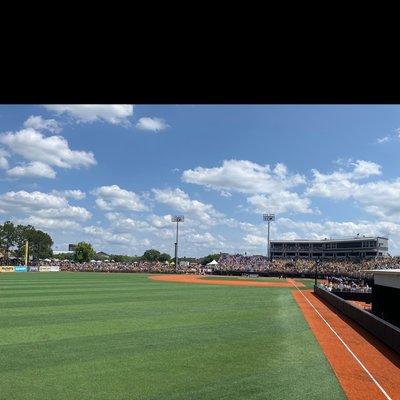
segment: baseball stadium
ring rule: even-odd
[[[43,104],[7,105],[0,105],[0,400],[400,400],[400,179],[398,168],[400,137],[398,106],[264,105]]]
[[[65,272],[65,267],[3,267],[0,277],[1,365],[1,399],[223,399],[397,399],[400,395],[400,358],[394,343],[390,346],[316,293],[313,278],[264,277],[254,274],[233,276],[207,275],[188,273],[147,273]],[[368,313],[359,306],[361,313]]]

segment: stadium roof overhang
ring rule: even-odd
[[[377,269],[375,270],[365,270],[365,272],[370,272],[374,274],[374,283],[377,285],[400,289],[400,269]]]
[[[389,238],[377,236],[379,237],[363,237],[345,238],[341,238],[333,239],[335,238],[317,239],[303,239],[283,240],[279,240],[275,239],[270,241],[272,243],[318,243],[337,242],[358,241],[373,240],[380,239],[389,240],[387,239]]]

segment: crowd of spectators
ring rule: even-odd
[[[309,259],[275,259],[268,261],[267,257],[261,256],[244,256],[239,254],[233,255],[227,255],[223,254],[220,258],[217,266],[214,267],[215,270],[224,271],[256,272],[286,274],[303,274],[307,275],[314,274],[316,266],[316,261]],[[361,276],[365,275],[365,270],[378,269],[391,269],[400,268],[400,257],[387,257],[374,259],[354,260],[345,259],[339,260],[321,260],[318,265],[318,273],[323,275],[350,276]]]
[[[132,273],[139,272],[146,273],[144,272],[153,273],[171,273],[175,272],[175,266],[173,263],[169,263],[156,261],[142,261],[127,263],[123,262],[101,261],[78,263],[65,260],[49,261],[42,260],[38,262],[38,266],[49,265],[55,265],[55,263],[60,266],[60,271],[81,272],[113,272]],[[201,267],[201,265],[194,265],[187,268],[178,267],[177,272],[191,272],[195,273],[200,272],[200,268],[195,267]]]
[[[368,284],[368,283],[361,279],[355,280],[346,278],[338,277],[327,277],[326,281],[320,284],[319,286],[331,292],[353,292],[372,293],[372,288]]]
[[[245,273],[260,273],[280,275],[284,276],[289,274],[309,276],[315,274],[316,260],[304,259],[275,259],[268,261],[267,257],[258,255],[246,256],[239,254],[232,255],[224,254],[219,259],[217,265],[209,266],[204,266],[200,263],[191,263],[186,266],[180,266],[176,269],[173,263],[154,261],[120,262],[115,262],[110,260],[79,263],[66,260],[43,260],[31,262],[28,265],[59,265],[61,271],[98,272],[138,272],[161,273],[196,273],[200,274],[213,272],[220,273],[238,272]],[[378,269],[389,269],[400,268],[400,257],[386,257],[374,259],[354,260],[345,259],[341,260],[321,260],[318,266],[318,275],[344,277],[348,276],[355,277],[365,277],[365,270]],[[17,265],[22,262],[16,259],[8,260],[0,259],[0,265]]]

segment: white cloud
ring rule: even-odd
[[[390,137],[388,136],[384,136],[386,137],[379,138],[377,139],[377,143],[381,144],[382,143],[388,142],[390,139]]]
[[[155,215],[151,215],[148,219],[151,225],[158,229],[165,228],[170,228],[172,225],[171,218],[172,220],[172,215],[168,214],[167,215],[161,216]]]
[[[225,160],[221,167],[208,168],[198,167],[192,170],[183,171],[182,178],[184,182],[201,185],[218,190],[234,191],[253,194],[262,193],[270,194],[285,189],[305,183],[305,178],[299,174],[289,174],[287,168],[284,164],[278,163],[272,171],[269,165],[260,165],[250,161],[244,160]]]
[[[144,204],[139,196],[135,193],[121,188],[117,185],[112,185],[110,186],[103,186],[95,189],[91,193],[97,196],[96,203],[99,208],[107,211],[120,210],[141,211],[145,211],[149,208]]]
[[[102,246],[106,244],[117,245],[126,245],[124,246],[134,245],[138,242],[136,240],[131,234],[116,234],[109,231],[101,227],[91,226],[83,227],[83,231],[90,236],[98,238],[99,240],[97,244]]]
[[[30,163],[17,166],[8,170],[7,173],[9,176],[16,177],[38,177],[54,179],[56,176],[56,172],[48,165],[39,161],[35,161]]]
[[[388,135],[378,138],[377,138],[376,142],[379,144],[385,143],[390,141],[397,140],[400,138],[400,128],[395,128],[392,133]]]
[[[150,226],[148,222],[127,217],[120,213],[110,212],[106,213],[106,217],[110,222],[114,232],[121,233],[128,233],[136,230],[139,231],[148,230]]]
[[[265,237],[260,236],[251,234],[247,234],[249,235],[245,235],[243,239],[244,239],[245,242],[253,246],[267,246],[267,238]]]
[[[346,221],[342,222],[334,221],[312,222],[308,221],[296,221],[286,218],[279,218],[276,223],[280,231],[287,229],[289,229],[296,232],[297,236],[296,238],[311,239],[338,238],[349,237],[353,237],[358,234],[368,236],[374,236],[379,235],[383,236],[392,235],[400,235],[400,225],[387,221],[380,221],[376,222],[364,221],[355,222],[351,221]],[[276,239],[281,239],[282,234]]]
[[[248,198],[247,197],[247,201],[253,206],[252,211],[258,213],[269,212],[277,214],[288,212],[293,213],[312,213],[310,207],[311,201],[307,198],[301,198],[297,193],[284,190],[283,191],[277,192],[267,196],[265,195],[255,195]]]
[[[169,126],[165,121],[165,120],[161,118],[151,117],[141,117],[136,125],[137,128],[143,130],[148,130],[156,132],[163,130],[169,127]]]
[[[160,229],[153,232],[157,237],[164,239],[170,239],[175,237],[175,235],[173,231],[169,229]]]
[[[86,221],[91,218],[91,213],[84,208],[70,205],[64,196],[62,197],[37,191],[32,192],[20,191],[17,192],[11,191],[0,195],[0,213],[11,215],[15,218],[20,218],[22,215],[28,223],[36,224],[43,228],[53,229],[70,228],[77,227],[78,222]]]
[[[371,162],[361,161],[357,161],[354,165],[353,171],[348,172],[340,171],[336,171],[330,174],[323,174],[313,169],[314,179],[311,185],[305,193],[310,196],[324,197],[334,199],[352,199],[367,212],[383,219],[387,217],[400,218],[400,178],[393,181],[380,181],[361,183],[358,180],[381,174],[381,167],[377,164]]]
[[[289,232],[285,232],[280,235],[280,240],[295,240],[299,238],[299,236],[296,232],[290,231]]]
[[[191,216],[198,219],[203,223],[209,225],[215,224],[217,219],[222,218],[224,215],[216,211],[212,205],[203,203],[197,200],[190,199],[189,195],[180,189],[178,188],[173,190],[171,189],[153,189],[156,201],[167,205],[173,209],[180,212],[187,213]]]
[[[223,241],[219,240],[213,236],[210,232],[206,232],[204,233],[193,233],[186,236],[185,239],[194,245],[205,247],[210,246],[216,247],[220,247],[224,246],[224,245]]]
[[[341,172],[334,172],[330,174],[323,174],[313,168],[312,172],[314,176],[313,182],[306,192],[307,196],[326,197],[336,199],[344,199],[348,198],[357,186],[356,183],[351,181],[351,175],[347,173]]]
[[[381,218],[391,217],[400,218],[400,179],[393,181],[384,181],[370,182],[363,185],[358,185],[351,194],[354,199],[363,206],[366,211]]]
[[[53,119],[44,119],[43,117],[39,116],[35,116],[31,115],[24,123],[24,127],[27,128],[32,128],[35,130],[47,130],[53,133],[57,133],[61,132],[62,129],[57,121]]]
[[[33,192],[19,191],[18,192],[10,191],[0,196],[0,205],[6,205],[14,207],[21,209],[26,212],[31,212],[35,210],[59,208],[65,207],[67,205],[67,201],[63,198],[59,197],[49,194],[37,191]]]
[[[67,198],[72,198],[76,200],[81,200],[85,198],[86,197],[86,193],[80,190],[65,190],[61,191],[53,190],[51,193],[57,196],[61,196]]]
[[[296,192],[292,192],[287,189],[307,182],[302,175],[289,173],[287,166],[282,163],[277,163],[273,169],[268,165],[261,165],[245,160],[225,160],[221,167],[209,168],[198,167],[193,170],[187,170],[183,172],[182,178],[184,182],[199,184],[211,189],[219,190],[221,195],[225,197],[230,197],[231,191],[252,194],[247,200],[253,206],[253,211],[258,212],[264,212],[268,211],[277,213],[290,212],[311,213],[310,200],[299,196]]]
[[[53,218],[71,218],[84,221],[91,218],[91,213],[82,207],[73,206],[68,204],[66,207],[59,209],[45,209],[40,212],[40,216],[44,217]]]
[[[44,105],[49,111],[54,111],[58,114],[66,114],[74,119],[78,122],[86,123],[89,122],[104,121],[116,125],[129,125],[129,119],[133,114],[133,105],[93,105],[85,104],[83,105]]]
[[[311,196],[328,197],[336,199],[343,199],[348,198],[360,187],[359,183],[355,181],[381,174],[381,166],[373,162],[361,160],[358,160],[354,163],[350,163],[353,167],[353,171],[335,171],[330,174],[324,174],[314,169],[312,170],[314,177],[311,185],[307,190],[307,195]]]
[[[380,165],[370,161],[360,160],[359,160],[354,163],[353,162],[354,169],[352,173],[352,177],[355,179],[361,179],[377,175],[381,175],[381,167]]]
[[[9,155],[5,150],[0,148],[0,169],[7,169],[9,165],[7,157],[9,157]]]
[[[23,224],[29,224],[33,226],[37,229],[51,230],[58,231],[68,231],[70,230],[75,231],[81,228],[79,223],[75,221],[68,219],[63,219],[43,218],[35,216],[31,216],[20,221]]]
[[[229,192],[222,190],[221,189],[220,194],[223,198],[224,197],[228,198],[232,196],[233,195]]]
[[[9,132],[0,135],[0,143],[7,145],[13,153],[21,156],[27,160],[35,162],[35,161],[62,168],[77,168],[81,166],[90,166],[96,164],[93,153],[84,151],[74,151],[70,149],[67,140],[60,136],[55,136],[45,137],[39,132],[31,128],[26,128],[15,133]]]

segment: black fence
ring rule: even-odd
[[[366,330],[375,336],[398,353],[400,353],[400,329],[393,325],[376,316],[371,313],[354,306],[338,296],[319,287],[314,286],[314,293],[340,311],[349,318],[356,322]]]
[[[364,302],[370,304],[372,301],[372,292],[366,292],[346,291],[339,291],[333,290],[330,292],[341,298],[345,300],[351,300]]]

